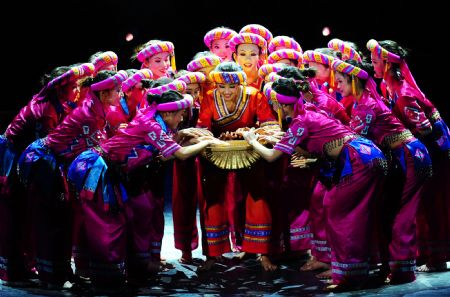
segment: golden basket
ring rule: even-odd
[[[204,158],[211,162],[219,168],[228,170],[249,168],[261,157],[258,153],[254,151],[252,146],[248,144],[246,140],[228,140],[229,146],[219,145],[210,146],[203,150],[202,154]]]

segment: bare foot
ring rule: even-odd
[[[312,258],[306,262],[300,269],[300,271],[311,271],[323,269],[330,269],[330,265],[326,263],[319,261],[315,258]]]
[[[202,272],[206,271],[210,271],[215,264],[217,262],[221,260],[221,256],[216,256],[218,257],[208,257],[206,261],[200,266],[199,265],[198,271]]]
[[[278,267],[278,266],[272,263],[270,259],[267,255],[261,255],[259,258],[260,262],[261,260],[261,265],[265,271],[275,271]]]
[[[163,261],[152,260],[148,262],[147,267],[147,271],[149,271],[151,273],[156,273],[169,270],[169,269],[173,269],[174,267],[173,265],[164,261]]]
[[[332,277],[332,271],[333,270],[329,269],[325,271],[316,275],[317,278],[322,279],[331,279]]]
[[[361,288],[360,286],[353,286],[340,284],[338,285],[333,284],[324,288],[324,291],[331,292],[344,292],[357,290]]]
[[[447,270],[447,266],[446,262],[442,262],[444,263],[430,264],[425,264],[418,267],[417,268],[416,270],[419,272],[441,272]]]
[[[233,259],[241,261],[245,259],[247,257],[247,253],[245,252],[238,252],[237,254],[233,256]]]
[[[183,251],[182,254],[181,258],[179,260],[180,263],[184,264],[188,264],[192,263],[192,252],[190,251]]]

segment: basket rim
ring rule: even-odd
[[[227,140],[224,142],[226,142],[230,144],[229,146],[221,145],[214,145],[206,147],[206,149],[212,152],[216,152],[237,151],[244,151],[252,149],[252,146],[245,140]]]

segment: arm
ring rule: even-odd
[[[244,137],[250,145],[252,145],[255,151],[263,158],[268,162],[272,162],[279,158],[282,154],[282,152],[277,150],[271,149],[269,149],[265,147],[257,141],[257,136],[254,132],[254,130],[251,130],[247,132],[244,132]]]
[[[418,103],[417,99],[412,97],[406,96],[402,96],[398,98],[394,111],[397,110],[397,112],[393,112],[397,115],[407,128],[409,128],[414,135],[418,137],[422,137],[431,133],[432,132],[432,128],[431,124],[420,105]]]
[[[202,151],[205,147],[211,144],[211,141],[207,140],[203,140],[193,145],[182,147],[174,153],[175,158],[183,160],[185,160],[192,156],[197,154]]]

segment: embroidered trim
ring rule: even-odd
[[[393,133],[389,135],[385,136],[382,142],[382,146],[389,149],[392,144],[398,142],[398,141],[402,141],[403,142],[412,138],[414,138],[413,137],[412,133],[408,130],[404,130],[404,131],[396,133]]]
[[[438,111],[434,111],[434,113],[433,111],[429,117],[429,119],[433,125],[436,121],[437,121],[441,119],[440,113]]]
[[[216,122],[218,125],[223,126],[228,125],[240,119],[247,107],[249,102],[249,95],[245,86],[240,93],[240,97],[237,103],[235,110],[230,114],[226,111],[226,107],[224,102],[220,96],[217,90],[214,93],[214,97],[215,105],[220,117]]]
[[[328,142],[323,145],[323,151],[329,156],[333,150],[347,142],[355,139],[360,138],[361,137],[355,134],[350,134],[352,135],[347,135],[341,138],[335,139]]]

